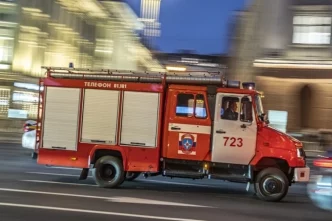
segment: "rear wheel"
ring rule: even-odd
[[[97,160],[94,170],[92,172],[93,177],[95,181],[100,187],[107,188],[114,188],[122,184],[125,178],[125,173],[123,167],[122,162],[119,158],[111,156],[103,156]]]
[[[128,181],[132,181],[139,177],[141,173],[139,172],[128,172],[127,171],[125,180]]]
[[[289,186],[289,181],[285,174],[280,169],[274,168],[267,168],[259,172],[256,178],[255,187],[256,194],[260,199],[265,201],[276,202],[281,200],[285,197],[288,192]]]

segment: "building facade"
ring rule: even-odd
[[[225,55],[203,55],[197,54],[193,52],[187,51],[180,51],[177,53],[156,53],[155,56],[166,69],[169,72],[178,72],[180,73],[185,71],[199,74],[203,74],[209,72],[222,75],[226,73],[227,68],[228,64],[228,57]]]
[[[54,66],[68,67],[69,63],[73,63],[75,68],[88,68],[148,71],[166,71],[157,60],[153,58],[151,52],[141,43],[137,33],[144,29],[144,25],[140,22],[135,14],[126,3],[119,1],[73,0],[0,0],[0,119],[35,119],[37,114],[38,90],[38,78],[45,76],[45,70],[41,70],[41,66]]]
[[[248,8],[237,15],[237,24],[233,39],[233,46],[231,52],[231,64],[229,78],[245,81],[256,81],[257,89],[264,92],[265,97],[264,104],[266,112],[270,112],[275,124],[285,124],[288,132],[306,129],[332,129],[332,47],[331,36],[332,14],[332,0],[253,0]]]

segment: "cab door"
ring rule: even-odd
[[[213,136],[212,157],[211,155],[212,162],[248,165],[255,155],[256,147],[257,124],[254,115],[254,111],[252,103],[252,99],[250,95],[223,93],[218,93],[217,95]]]
[[[173,89],[169,91],[168,99],[169,101],[168,118],[166,121],[168,125],[167,130],[167,145],[166,152],[163,153],[164,157],[176,159],[193,160],[205,160],[209,154],[211,126],[211,121],[208,113],[206,101],[206,93],[203,91],[183,90]]]

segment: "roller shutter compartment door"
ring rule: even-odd
[[[44,120],[43,129],[43,148],[56,149],[70,150],[75,151],[77,147],[77,142],[79,115],[80,93],[80,89],[72,88],[68,88],[46,87],[46,99]]]
[[[119,91],[101,90],[90,89],[86,89],[84,96],[83,122],[82,129],[82,142],[93,143],[100,143],[115,144],[116,140],[116,136],[118,116],[119,95]]]
[[[149,147],[151,148],[156,147],[157,139],[158,120],[159,106],[159,93],[135,92],[124,92],[123,107],[122,125],[121,132],[121,144],[142,147]]]

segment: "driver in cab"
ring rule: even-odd
[[[236,102],[234,101],[230,101],[229,104],[228,108],[225,111],[223,117],[223,119],[232,120],[237,120],[238,118],[238,112],[235,111],[237,111],[237,107],[238,107]]]

